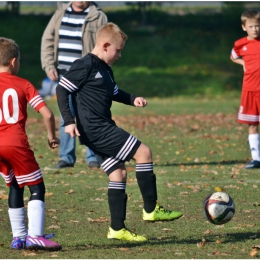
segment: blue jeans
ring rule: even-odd
[[[76,146],[76,138],[72,138],[69,134],[65,133],[65,130],[64,121],[61,115],[60,116],[60,123],[59,127],[60,139],[60,150],[59,155],[61,159],[62,160],[66,162],[71,164],[75,164],[76,160],[76,152],[75,154]],[[88,165],[90,161],[94,161],[98,162],[98,161],[93,151],[87,147],[86,148],[86,155],[85,159]],[[71,112],[73,117],[75,117],[75,113],[73,108],[72,103],[71,95],[69,95],[69,104]]]

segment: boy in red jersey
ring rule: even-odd
[[[55,134],[55,123],[53,114],[32,84],[25,79],[16,76],[20,67],[20,53],[19,46],[12,40],[0,36],[0,136],[0,174],[5,179],[6,185],[10,187],[8,202],[9,210],[8,210],[13,236],[13,240],[11,244],[11,249],[51,249],[57,250],[62,249],[60,245],[53,241],[49,240],[53,234],[47,236],[43,234],[44,224],[44,202],[45,188],[41,171],[38,164],[35,159],[33,151],[29,148],[28,139],[25,130],[25,125],[27,117],[27,102],[37,111],[41,113],[44,119],[47,128],[48,136],[48,145],[53,149],[59,146],[59,140]],[[25,211],[23,198],[24,194],[24,186],[28,186],[31,194],[28,204],[28,232],[25,223]]]
[[[244,124],[250,125],[248,129],[249,135],[248,137],[252,160],[243,168],[248,169],[260,168],[259,138],[258,127],[260,120],[260,12],[255,10],[248,10],[242,14],[241,18],[242,24],[242,29],[247,32],[247,36],[240,39],[235,42],[230,57],[233,62],[243,66],[244,73],[242,91],[240,107],[238,115],[238,122]]]

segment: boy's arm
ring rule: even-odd
[[[230,55],[230,57],[231,61],[235,63],[243,66],[243,70],[246,71],[245,68],[244,60],[240,57],[239,57],[235,59],[231,56],[233,55]]]
[[[47,128],[47,133],[49,147],[53,149],[58,147],[60,143],[60,140],[56,137],[55,130],[55,121],[54,116],[52,112],[47,106],[44,106],[40,108],[39,111],[43,117]]]
[[[75,124],[75,121],[71,113],[69,105],[69,101],[68,97],[71,93],[68,91],[63,87],[59,85],[58,85],[56,89],[57,98],[59,109],[61,113],[63,120],[64,120],[65,132],[69,134],[71,137],[80,136],[79,132]]]
[[[138,107],[145,107],[147,105],[147,101],[142,97],[136,97],[135,95],[131,94],[128,93],[122,90],[118,89],[116,89],[116,94],[114,94],[113,99],[115,101],[126,104],[126,105],[130,105]]]

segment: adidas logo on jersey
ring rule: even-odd
[[[102,78],[102,74],[101,76],[100,72],[98,72],[95,77],[96,78]]]
[[[247,50],[247,47],[245,45],[242,50],[245,51]]]

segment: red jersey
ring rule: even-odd
[[[245,68],[246,71],[244,72],[243,83],[243,89],[249,91],[260,91],[260,39],[249,40],[248,41],[247,36],[236,41],[232,50],[231,55],[233,59],[236,59],[240,57],[244,60]]]
[[[46,105],[46,104],[35,88],[28,80],[18,77],[7,72],[2,72],[4,73],[0,73],[0,146],[14,146],[21,147],[28,146],[28,139],[25,130],[25,125],[27,118],[27,102],[38,112],[40,108]]]

